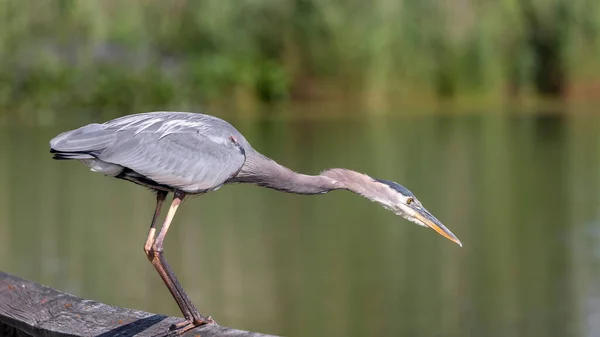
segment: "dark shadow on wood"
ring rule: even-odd
[[[7,325],[5,325],[0,322],[0,336],[11,336],[26,337],[30,337],[31,335],[25,333],[20,331],[14,327]]]
[[[124,325],[116,328],[104,333],[97,336],[100,337],[126,336],[134,336],[148,329],[152,326],[160,322],[166,318],[166,316],[158,315],[154,315],[152,316],[146,317]]]
[[[116,307],[94,301],[86,300],[0,271],[0,336],[14,337],[31,336],[61,337],[66,336],[97,336],[102,337],[117,336],[121,337],[130,336],[170,336],[169,327],[183,319],[134,310]],[[233,329],[214,324],[203,326],[188,332],[181,336],[217,337],[221,336],[242,337],[275,337],[264,334]]]

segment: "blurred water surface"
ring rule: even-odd
[[[499,336],[600,336],[600,216],[600,117],[572,111],[556,114],[476,113],[478,114],[401,116],[364,119],[254,120],[230,120],[258,150],[297,171],[315,174],[325,168],[344,167],[399,182],[411,189],[430,211],[445,223],[464,243],[463,249],[431,231],[417,226],[350,192],[337,191],[321,196],[297,196],[252,186],[234,185],[184,202],[164,243],[167,257],[198,309],[226,326],[291,336]],[[96,120],[65,121],[50,129],[6,125],[0,129],[0,269],[88,299],[164,314],[181,315],[142,249],[154,205],[153,194],[136,185],[93,173],[79,163],[52,161],[47,141],[57,133]]]

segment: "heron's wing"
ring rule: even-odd
[[[86,160],[95,170],[113,175],[119,174],[123,167],[127,168],[162,185],[167,185],[188,192],[199,192],[217,188],[239,171],[245,161],[244,148],[249,150],[250,146],[241,134],[230,124],[218,118],[207,115],[178,112],[152,112],[125,116],[100,124],[91,124],[78,129],[63,133],[51,140],[50,145],[57,159],[75,159]]]
[[[218,188],[229,179],[238,173],[245,161],[245,156],[242,148],[232,140],[226,137],[209,137],[198,132],[176,132],[167,134],[156,132],[141,132],[125,131],[117,132],[117,139],[99,155],[98,159],[128,168],[158,183],[180,189],[187,192],[200,192]]]

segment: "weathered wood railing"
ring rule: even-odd
[[[106,304],[80,298],[0,271],[0,336],[44,336],[48,337],[69,336],[100,336],[104,337],[113,336],[169,336],[169,327],[173,324],[179,322],[181,318],[172,317],[110,306]],[[214,324],[204,326],[187,332],[181,336],[189,336],[216,337],[220,336],[251,337],[269,337],[269,335],[232,329]]]

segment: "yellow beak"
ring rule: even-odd
[[[434,230],[439,234],[452,241],[462,247],[462,244],[458,238],[447,228],[436,218],[424,208],[416,209],[415,208],[415,212],[414,216],[419,220],[430,228]]]

